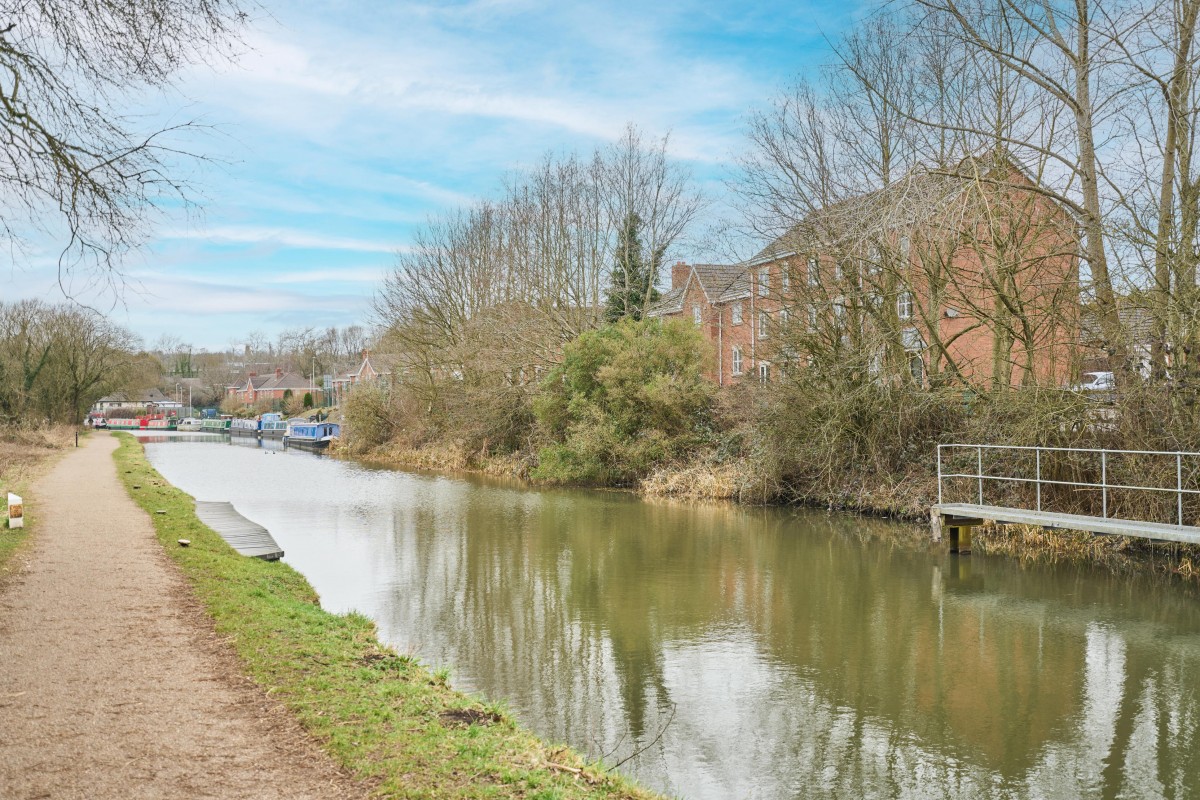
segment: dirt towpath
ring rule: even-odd
[[[111,455],[117,444],[115,437],[93,434],[33,486],[37,527],[34,545],[24,553],[25,568],[0,589],[0,798],[353,798],[367,795],[362,786],[348,779],[304,734],[282,708],[240,674],[233,652],[213,633],[211,623],[154,537],[149,518],[124,494]]]

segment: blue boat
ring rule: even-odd
[[[340,427],[337,423],[325,422],[314,422],[303,419],[291,419],[286,424],[286,432],[284,438],[284,444],[289,447],[299,447],[307,449],[320,450],[328,447],[331,442],[339,437]]]

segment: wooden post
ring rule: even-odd
[[[960,524],[948,526],[949,530],[950,550],[951,554],[968,555],[971,553],[971,542],[973,526]]]
[[[936,508],[931,511],[931,518],[932,540],[935,542],[941,542],[943,538],[943,528],[941,515]]]

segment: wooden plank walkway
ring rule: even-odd
[[[977,504],[945,503],[932,506],[935,530],[940,530],[940,525],[952,526],[955,519],[965,520],[962,524],[970,525],[969,520],[985,520],[1003,524],[1025,524],[1054,529],[1075,530],[1103,534],[1194,544],[1200,544],[1200,527],[1189,526],[1041,511],[1028,510]]]
[[[266,528],[245,518],[228,502],[196,501],[196,513],[198,518],[215,531],[240,554],[270,561],[280,559],[285,554]]]

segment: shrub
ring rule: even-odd
[[[697,329],[683,321],[643,320],[639,322],[625,321],[582,334],[565,348],[562,363],[550,372],[541,385],[533,409],[548,444],[541,450],[534,478],[567,483],[624,484],[637,480],[662,463],[681,457],[707,438],[714,387],[703,375],[707,347]]]
[[[306,409],[311,409],[314,405],[313,396],[311,392],[306,392],[303,396],[303,407]]]

